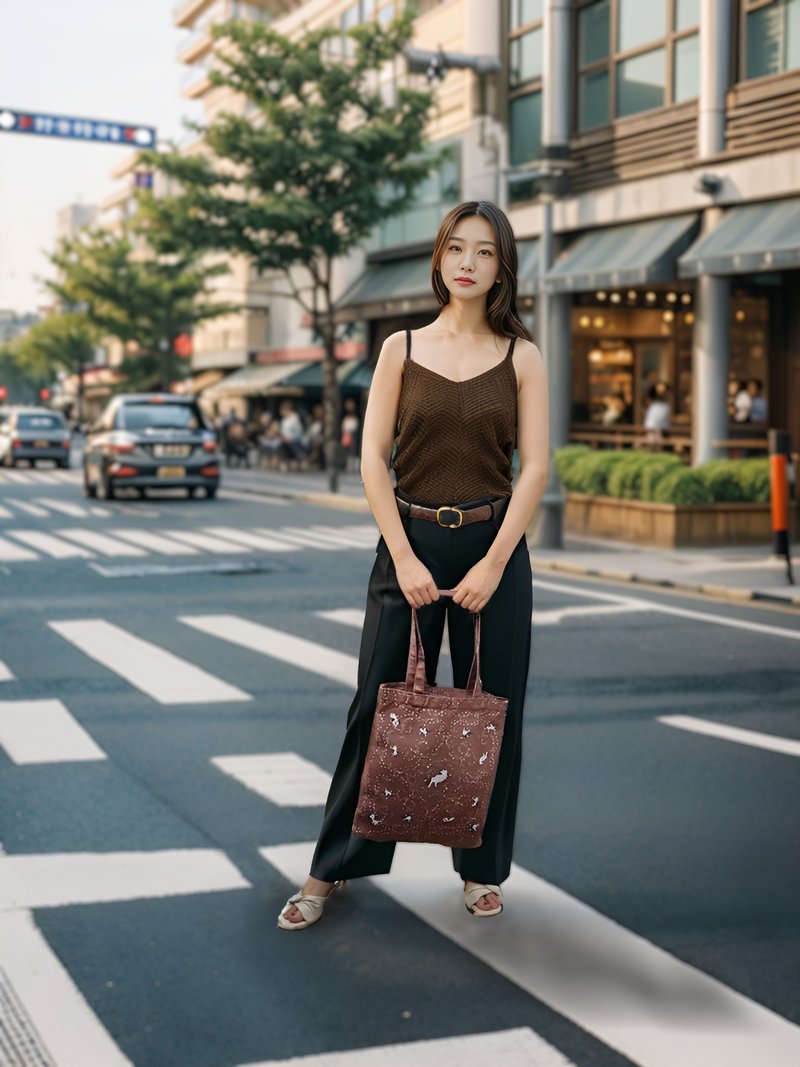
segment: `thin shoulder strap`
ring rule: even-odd
[[[513,353],[514,347],[517,337],[513,336],[510,341],[506,357],[506,359],[510,359]]]
[[[411,331],[408,327],[405,332],[406,332],[406,359],[410,359],[411,347]]]

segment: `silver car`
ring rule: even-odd
[[[32,407],[14,407],[0,426],[0,460],[6,467],[14,467],[19,460],[28,460],[32,466],[39,460],[52,460],[60,467],[69,467],[70,457],[71,434],[61,413],[44,408]]]

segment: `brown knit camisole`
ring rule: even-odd
[[[517,409],[517,379],[512,360],[516,338],[511,338],[506,357],[493,367],[464,381],[451,380],[411,359],[411,331],[406,329],[406,357],[404,362],[396,434],[396,452],[392,467],[396,475],[396,487],[424,504],[457,504],[510,495],[512,490],[512,458],[516,443]]]

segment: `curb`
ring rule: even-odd
[[[372,514],[366,498],[355,497],[344,494],[335,494],[327,492],[314,492],[283,490],[237,485],[229,485],[230,490],[257,496],[267,496],[310,503],[339,509]]]
[[[592,568],[577,563],[555,561],[531,555],[531,561],[533,566],[539,569],[608,580],[624,582],[701,594],[731,603],[764,602],[778,604],[793,610],[800,610],[800,592],[792,597],[786,597],[757,590],[733,588],[710,583],[693,583],[643,575],[634,572]]]

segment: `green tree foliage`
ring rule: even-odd
[[[38,388],[50,378],[44,379],[20,361],[17,352],[19,342],[17,338],[0,346],[0,386],[5,387],[7,394],[6,401],[0,400],[0,404],[7,403],[29,403],[35,400]]]
[[[447,148],[435,154],[426,149],[424,131],[433,99],[431,92],[399,86],[394,101],[387,103],[375,85],[375,73],[384,63],[395,61],[412,38],[413,12],[409,10],[386,27],[367,22],[343,33],[332,26],[310,31],[295,41],[260,23],[231,22],[215,27],[217,68],[210,73],[212,83],[231,87],[245,104],[242,114],[221,113],[211,125],[190,124],[202,136],[206,151],[189,155],[177,151],[141,153],[145,162],[176,180],[181,192],[166,199],[140,193],[142,209],[161,235],[172,233],[173,246],[244,254],[258,273],[281,271],[289,297],[301,304],[324,348],[325,445],[332,490],[337,488],[335,453],[341,398],[335,376],[335,324],[332,291],[333,262],[364,242],[379,223],[411,207],[417,187],[450,155]],[[298,284],[297,267],[307,271],[308,285]],[[351,54],[342,56],[343,41]]]

